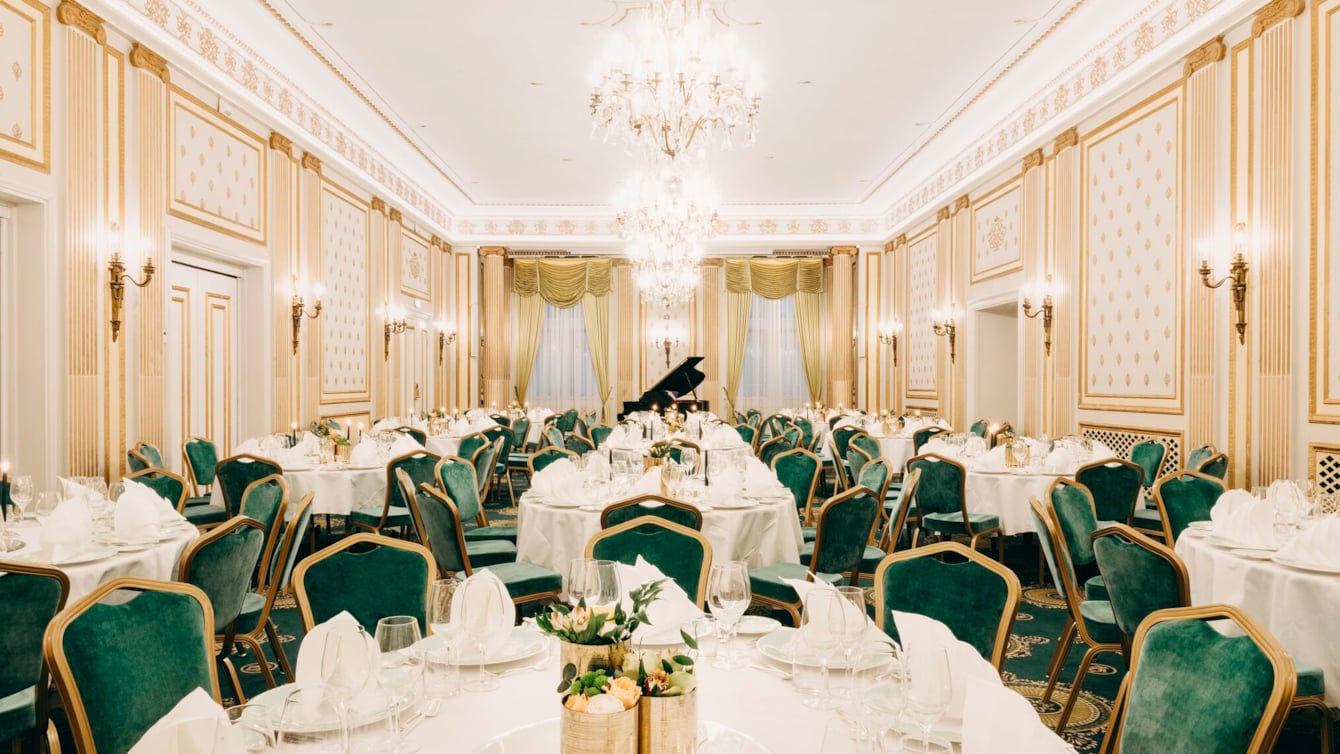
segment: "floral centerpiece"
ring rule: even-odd
[[[612,677],[603,668],[579,673],[576,665],[570,663],[565,665],[558,692],[563,695],[560,721],[561,753],[566,754],[635,754],[638,750],[638,730],[640,690],[636,682],[627,677]]]
[[[666,459],[670,457],[672,442],[665,440],[655,442],[651,445],[645,460],[645,467],[647,470],[664,465]]]
[[[634,634],[641,625],[650,625],[646,615],[646,608],[659,598],[665,579],[658,579],[642,585],[629,593],[630,610],[625,611],[621,602],[610,609],[589,608],[583,598],[573,607],[558,603],[551,605],[536,617],[536,624],[543,631],[560,639],[562,666],[573,665],[576,672],[583,674],[591,670],[603,668],[612,673],[623,666],[625,656]]]
[[[690,654],[671,652],[641,652],[626,656],[621,680],[633,679],[640,694],[638,702],[638,754],[674,754],[691,753],[696,750],[698,726],[695,661]],[[696,639],[681,630],[681,636],[691,652],[697,648]]]

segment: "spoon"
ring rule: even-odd
[[[440,712],[442,704],[442,699],[438,698],[432,698],[428,703],[426,707],[415,714],[405,725],[403,729],[403,734],[406,735],[412,731],[415,727],[425,719],[437,716]]]

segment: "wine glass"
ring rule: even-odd
[[[587,560],[586,567],[584,596],[588,608],[612,613],[622,598],[622,593],[617,562],[606,560]]]
[[[841,586],[836,589],[843,602],[841,606],[844,611],[844,619],[839,637],[839,644],[847,670],[847,685],[842,694],[854,699],[856,695],[857,667],[860,648],[865,637],[867,627],[865,594],[863,588],[858,586]]]
[[[840,649],[846,615],[841,596],[836,590],[820,588],[810,589],[803,599],[800,632],[806,647],[815,654],[820,664],[821,686],[819,693],[802,701],[805,706],[822,710],[830,710],[838,707],[838,701],[831,693],[829,681],[829,665],[832,658]]]
[[[564,588],[570,603],[575,606],[582,602],[586,595],[587,573],[590,561],[585,558],[575,558],[570,561],[565,578]]]
[[[366,633],[360,624],[336,624],[331,626],[325,635],[322,649],[320,669],[322,686],[327,690],[339,716],[340,728],[340,754],[347,754],[351,751],[350,740],[349,707],[368,682],[372,673],[372,658],[368,650]]]
[[[905,711],[910,720],[918,726],[920,737],[910,734],[903,737],[903,746],[906,751],[924,754],[950,754],[951,748],[947,743],[932,736],[934,725],[948,710],[952,697],[952,680],[947,651],[943,648],[909,653],[908,659],[910,682],[904,697],[906,701]]]
[[[35,514],[40,518],[44,518],[50,515],[59,505],[62,501],[62,497],[60,491],[52,491],[48,490],[39,494],[34,509]]]
[[[32,526],[33,522],[26,521],[24,513],[33,497],[33,484],[31,476],[25,475],[19,475],[11,478],[10,487],[10,498],[15,511],[14,524],[19,527]]]
[[[698,473],[699,454],[695,449],[687,447],[682,447],[680,453],[683,470],[686,476],[696,476]]]
[[[377,675],[377,683],[387,694],[392,707],[390,722],[391,729],[387,751],[391,754],[404,754],[418,750],[418,747],[405,740],[402,725],[402,709],[412,699],[423,673],[423,657],[416,647],[421,638],[418,620],[412,616],[390,616],[379,620],[375,631],[376,641],[381,652]]]
[[[453,656],[455,648],[455,628],[451,621],[451,613],[453,598],[460,582],[453,578],[436,580],[433,584],[428,607],[428,619],[431,632],[440,639],[439,647],[424,659],[429,663],[425,670],[431,677],[434,695],[443,698],[454,696],[458,689],[459,671]]]
[[[264,706],[255,704],[242,704],[227,708],[227,727],[221,726],[216,735],[215,746],[227,746],[239,740],[245,753],[268,751],[274,743],[270,727],[269,712]],[[223,752],[229,749],[215,749]]]
[[[347,732],[342,729],[332,730],[327,724],[331,704],[330,689],[323,686],[310,686],[305,688],[297,688],[286,695],[277,719],[275,737],[278,752],[282,754],[327,753],[338,747],[342,754],[349,752],[347,745]]]
[[[496,689],[499,683],[497,678],[485,670],[488,643],[489,639],[505,629],[508,617],[504,604],[511,599],[500,580],[467,579],[457,590],[456,600],[462,600],[457,630],[463,631],[465,637],[470,639],[478,655],[478,675],[463,686],[473,692],[487,692]]]
[[[679,463],[672,462],[667,463],[662,467],[662,471],[664,478],[665,486],[671,498],[681,499],[684,480],[684,466]]]
[[[721,638],[716,666],[731,669],[742,667],[743,663],[732,655],[731,642],[740,620],[751,601],[751,593],[747,565],[742,561],[729,561],[712,565],[708,580],[708,601],[711,612],[717,620],[719,634]]]

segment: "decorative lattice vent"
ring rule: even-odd
[[[1319,490],[1325,494],[1340,494],[1340,447],[1312,445],[1310,448],[1312,461],[1309,472],[1311,477],[1316,483]]]
[[[1153,440],[1164,444],[1166,451],[1159,477],[1182,469],[1183,442],[1182,436],[1178,434],[1100,425],[1086,425],[1080,424],[1080,434],[1084,437],[1104,443],[1120,458],[1129,458],[1132,447],[1147,440]]]

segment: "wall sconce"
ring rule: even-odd
[[[394,309],[384,304],[383,313],[386,320],[384,326],[384,361],[389,361],[389,354],[392,335],[403,333],[408,327],[403,307]]]
[[[932,324],[934,333],[938,336],[948,336],[951,364],[956,362],[956,326],[955,322],[958,317],[958,310],[952,303],[948,311],[938,311],[932,312]]]
[[[293,281],[293,293],[291,301],[292,341],[292,352],[296,355],[298,348],[302,321],[304,317],[315,319],[320,316],[323,308],[323,286],[317,285],[314,291],[316,300],[314,308],[309,312],[305,307],[303,287],[294,276]]]
[[[902,330],[903,326],[900,320],[895,319],[879,326],[878,335],[879,342],[883,345],[890,346],[892,350],[892,364],[895,369],[898,365],[898,337]]]
[[[666,368],[670,366],[671,350],[682,343],[678,328],[673,325],[668,314],[664,314],[658,326],[652,330],[650,342],[654,349],[664,349]]]
[[[455,342],[456,338],[456,332],[454,327],[451,323],[444,321],[440,321],[435,324],[438,331],[438,364],[441,365],[444,359],[444,354],[446,346]]]
[[[117,341],[122,321],[126,280],[138,288],[143,288],[150,283],[155,272],[155,268],[147,253],[142,266],[143,280],[137,280],[126,272],[126,266],[121,254],[121,236],[118,223],[112,223],[108,239],[110,250],[108,270],[111,305],[110,323],[112,340]]]
[[[1246,294],[1248,282],[1249,265],[1246,257],[1247,239],[1246,224],[1237,223],[1234,230],[1234,253],[1230,266],[1228,275],[1216,282],[1211,282],[1212,272],[1208,252],[1202,260],[1198,271],[1202,282],[1207,288],[1216,289],[1231,281],[1231,295],[1236,314],[1235,325],[1240,343],[1245,343],[1246,313]]]
[[[1032,293],[1031,287],[1025,287],[1023,292],[1022,309],[1023,313],[1027,318],[1034,319],[1041,315],[1043,320],[1044,334],[1044,350],[1046,355],[1050,355],[1052,340],[1054,301],[1051,285],[1051,276],[1047,275],[1046,283],[1041,288],[1042,302],[1040,308],[1033,310],[1031,301]]]

